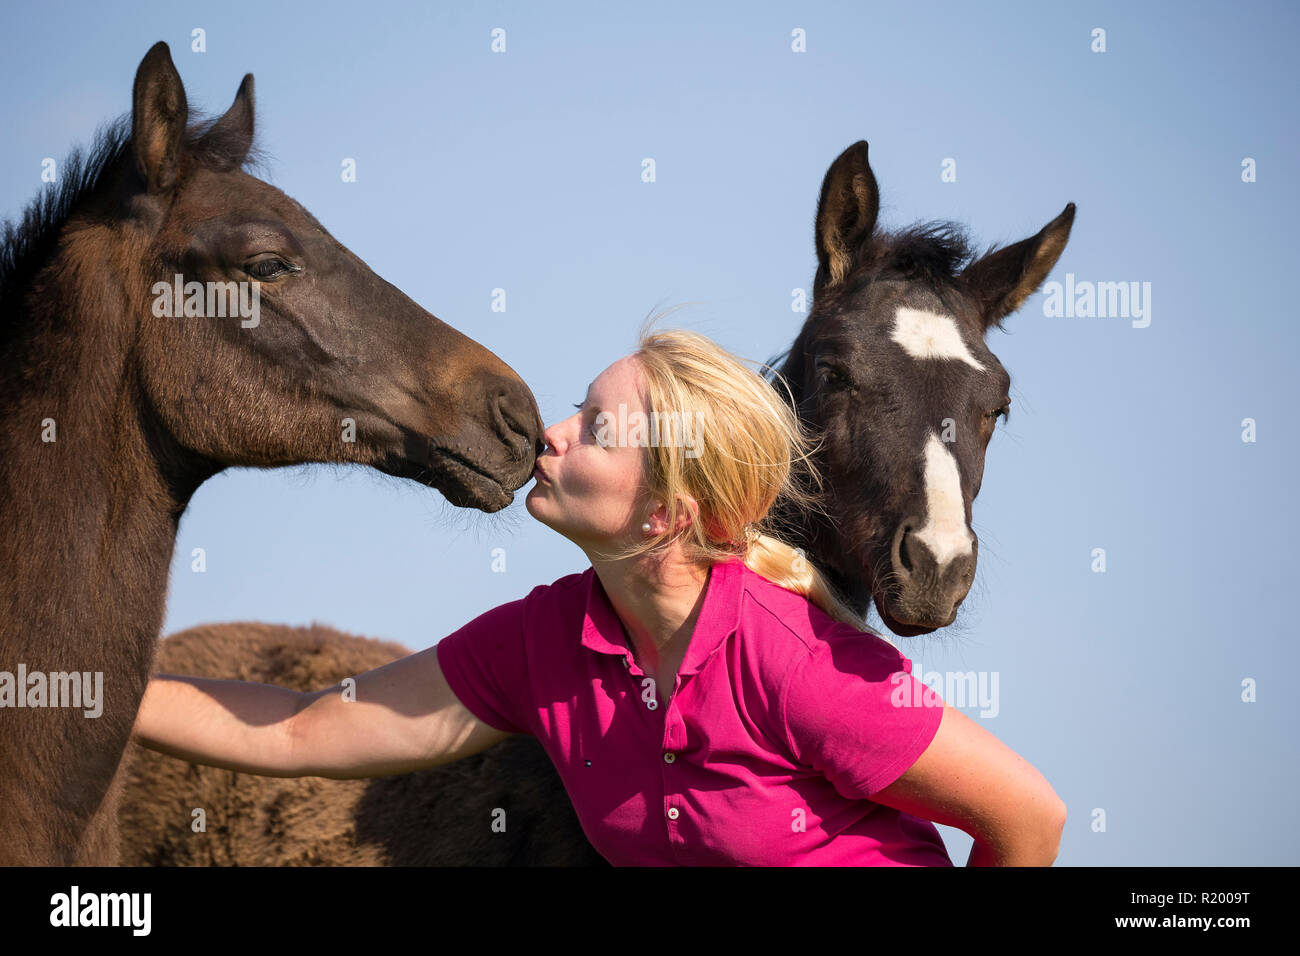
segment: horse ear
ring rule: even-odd
[[[995,323],[1001,327],[1000,320],[1018,309],[1030,295],[1038,289],[1058,260],[1068,241],[1075,212],[1075,205],[1069,202],[1063,212],[1034,236],[988,254],[969,265],[961,274],[968,290],[981,304],[985,327]]]
[[[133,146],[137,166],[151,194],[168,190],[177,182],[182,144],[188,119],[188,106],[183,85],[172,61],[167,43],[160,41],[149,50],[139,65],[133,86]]]
[[[815,241],[819,265],[815,286],[833,285],[841,281],[851,269],[854,256],[860,244],[874,232],[879,209],[879,190],[868,160],[868,143],[860,140],[846,149],[832,164],[824,179],[816,212]]]
[[[220,171],[227,171],[242,165],[251,147],[254,133],[254,76],[250,73],[244,76],[231,107],[204,135],[200,141],[208,155]]]

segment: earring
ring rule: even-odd
[[[649,533],[651,530],[651,524],[647,522],[642,524],[642,528],[643,532]]]

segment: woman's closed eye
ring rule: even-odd
[[[593,428],[588,428],[587,433],[592,435],[593,438],[598,438]],[[581,404],[574,404],[573,408],[574,407],[580,411],[583,409],[585,403]]]

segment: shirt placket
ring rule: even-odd
[[[679,774],[675,772],[679,752],[686,744],[686,733],[678,705],[680,698],[682,679],[680,672],[676,677],[672,694],[667,707],[663,707],[652,678],[642,672],[632,659],[629,652],[625,652],[622,663],[633,679],[637,693],[636,700],[659,735],[660,745],[659,761],[662,785],[661,811],[664,816],[670,852],[678,862],[687,862],[685,848],[686,842],[680,831],[680,822],[686,810]]]

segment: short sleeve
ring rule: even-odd
[[[489,610],[435,644],[438,663],[449,685],[461,703],[482,721],[499,730],[509,733],[528,733],[531,704],[524,639],[525,597]]]
[[[864,799],[894,782],[906,772],[934,739],[941,721],[944,702],[936,693],[911,674],[911,662],[888,642],[869,633],[832,631],[816,642],[808,654],[794,666],[782,695],[782,711],[787,742],[797,760],[823,773],[840,794],[850,799]]]

